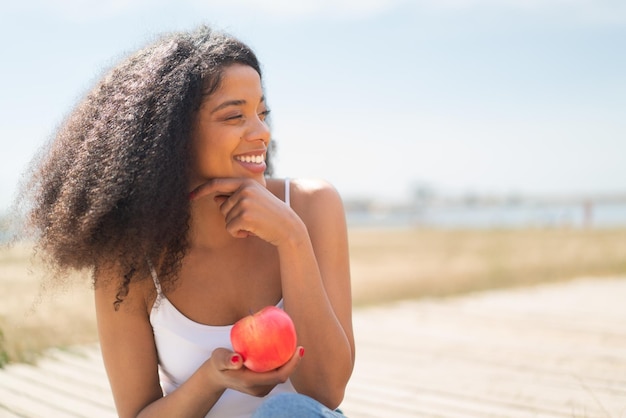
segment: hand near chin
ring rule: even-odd
[[[295,212],[282,201],[275,196],[262,184],[252,179],[240,178],[219,178],[211,180],[195,189],[190,196],[192,200],[212,198],[224,217],[227,231],[234,237],[243,238],[254,236],[258,237],[277,246],[291,236],[294,230],[303,229],[304,225]]]
[[[254,396],[262,397],[267,395],[277,385],[286,382],[291,374],[295,371],[302,358],[302,352],[301,347],[297,347],[291,359],[284,365],[272,371],[261,373],[254,372],[246,368],[243,364],[243,360],[241,356],[224,348],[219,348],[213,351],[211,358],[206,362],[211,365],[211,370],[217,380],[221,382],[222,387],[236,390]]]

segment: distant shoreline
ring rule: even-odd
[[[564,227],[605,228],[626,227],[626,202],[617,202],[611,201],[591,203],[587,202],[552,203],[529,202],[505,203],[434,203],[418,205],[387,206],[359,204],[361,205],[347,204],[347,221],[350,226],[407,227],[463,228],[489,229],[494,228],[509,228]]]

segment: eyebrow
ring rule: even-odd
[[[211,113],[213,113],[223,109],[230,106],[240,106],[244,105],[248,102],[247,101],[242,99],[237,99],[239,100],[232,100],[226,101],[220,104],[213,109],[212,108]],[[260,102],[260,103],[264,103],[265,101],[265,96],[262,96]]]

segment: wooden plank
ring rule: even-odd
[[[492,291],[442,300],[408,301],[361,309],[354,311],[354,325],[357,344],[357,363],[342,408],[350,418],[398,417],[482,418],[486,417],[511,418],[618,418],[626,415],[626,280],[590,279],[523,289]],[[0,418],[37,417],[116,416],[98,345],[54,351],[36,366],[12,365],[0,371]]]
[[[8,418],[15,414],[19,417],[64,417],[68,415],[60,414],[58,408],[47,404],[24,393],[8,388],[2,384],[2,380],[0,380],[0,416],[5,413]]]
[[[65,415],[69,417],[99,417],[116,416],[110,408],[101,406],[88,400],[77,398],[77,397],[32,381],[9,373],[3,373],[0,383],[0,387],[15,394],[19,394],[21,398],[30,403],[35,403],[48,406],[56,409],[55,415],[51,416]],[[25,408],[29,406],[16,402],[18,406]],[[6,405],[11,408],[14,404],[12,402],[11,406]]]
[[[22,418],[25,416],[23,415],[17,415],[16,412],[8,410],[4,406],[0,405],[0,418]],[[2,392],[0,390],[0,396],[2,396]]]
[[[89,385],[69,379],[60,379],[58,375],[51,373],[47,370],[27,365],[13,365],[6,373],[17,377],[34,385],[42,386],[47,388],[87,402],[93,403],[113,413],[116,411],[112,408],[113,400],[112,395],[109,389],[104,390],[93,385]]]
[[[378,404],[381,399],[392,400],[397,389],[412,391],[417,416],[429,416],[426,407],[436,410],[435,416],[450,417],[460,414],[465,416],[534,417],[621,417],[626,413],[626,301],[626,281],[593,279],[533,288],[490,292],[438,301],[405,302],[361,310],[354,315],[357,344],[357,365],[344,402],[346,410],[362,411],[367,406]],[[594,303],[584,303],[591,298]]]
[[[75,368],[69,367],[63,363],[52,359],[43,359],[37,363],[37,367],[48,371],[56,375],[60,378],[101,389],[101,390],[106,391],[111,390],[105,375],[91,374],[87,373],[83,370]]]

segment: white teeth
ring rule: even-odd
[[[264,155],[257,155],[255,156],[247,155],[245,156],[237,156],[236,159],[243,162],[260,164],[264,162]]]

